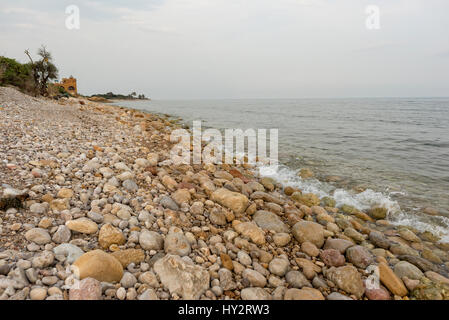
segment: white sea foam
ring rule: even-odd
[[[336,189],[330,184],[314,179],[303,179],[297,175],[297,172],[288,167],[281,165],[278,167],[277,171],[273,171],[272,167],[260,165],[256,167],[256,172],[261,176],[270,177],[274,179],[285,187],[289,186],[300,189],[305,193],[313,193],[321,198],[329,196],[335,199],[337,208],[345,204],[353,206],[362,211],[377,206],[388,208],[388,220],[395,225],[410,226],[422,232],[429,231],[441,237],[441,242],[449,242],[449,218],[443,217],[428,217],[402,211],[397,201],[391,199],[392,193],[386,194],[368,189],[360,193],[353,192],[343,189]]]
[[[417,214],[402,212],[404,211],[400,211],[394,216],[390,219],[393,225],[409,226],[415,228],[421,232],[428,231],[441,237],[439,242],[449,243],[449,218],[441,216],[435,216],[431,217],[427,216],[421,216]],[[432,221],[431,223],[427,221]]]

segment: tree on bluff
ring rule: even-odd
[[[1,56],[0,57],[0,86],[4,86],[11,85],[19,88],[24,91],[28,92],[33,89],[33,82],[31,78],[31,67],[27,64],[22,64],[13,59]]]
[[[35,93],[38,93],[42,95],[47,95],[47,86],[49,80],[53,80],[58,78],[58,71],[57,67],[53,64],[53,58],[50,52],[49,53],[44,45],[38,51],[39,60],[35,61],[32,58],[29,52],[29,50],[25,50],[25,54],[27,55],[30,60],[30,64],[34,81]]]

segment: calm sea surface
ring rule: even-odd
[[[119,105],[182,118],[183,122],[192,127],[192,120],[201,120],[203,127],[226,128],[255,128],[279,128],[279,160],[286,166],[278,175],[287,182],[314,191],[319,190],[326,194],[335,195],[340,202],[348,202],[363,207],[363,202],[384,201],[398,204],[401,210],[390,217],[422,229],[433,229],[449,240],[449,219],[444,217],[430,217],[421,213],[423,207],[438,208],[444,216],[449,217],[449,98],[353,98],[355,99],[235,100],[120,101]],[[315,173],[318,180],[302,181],[294,175],[301,168],[311,168]],[[341,181],[326,183],[328,176],[340,176]],[[353,190],[370,189],[361,195]]]

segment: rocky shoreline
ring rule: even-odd
[[[449,244],[438,243],[438,238],[428,232],[421,233],[409,227],[395,227],[386,222],[384,208],[374,208],[367,213],[348,206],[335,209],[335,201],[283,186],[272,179],[258,177],[250,165],[173,165],[169,158],[170,132],[179,126],[172,120],[143,112],[72,98],[58,102],[26,96],[11,88],[0,88],[0,300],[118,299],[123,300],[220,299],[333,300],[366,299],[374,300],[449,299]],[[378,273],[381,285],[372,287],[373,276]]]

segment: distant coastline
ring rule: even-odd
[[[131,101],[138,100],[145,100],[147,101],[152,100],[144,95],[146,94],[137,94],[136,92],[132,92],[132,93],[127,95],[119,94],[115,94],[111,92],[107,92],[109,93],[101,94],[95,94],[88,97],[88,100],[96,102],[112,103],[116,100],[121,100],[119,101],[127,100]]]

